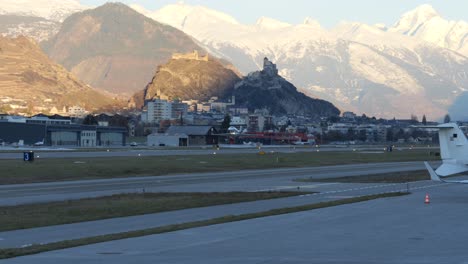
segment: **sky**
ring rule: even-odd
[[[383,23],[389,26],[393,25],[399,18],[402,14],[423,4],[430,4],[436,9],[443,18],[450,20],[464,20],[468,22],[468,0],[362,0],[185,0],[184,3],[192,5],[200,5],[226,13],[232,16],[242,23],[247,24],[253,24],[260,16],[265,16],[293,24],[297,24],[302,23],[305,17],[310,17],[316,20],[324,27],[330,28],[336,25],[341,21],[354,21],[369,24]],[[138,4],[150,10],[156,10],[168,4],[173,4],[181,1],[173,0],[120,0],[126,4]],[[97,6],[109,1],[103,0],[80,0],[80,4],[91,6]]]

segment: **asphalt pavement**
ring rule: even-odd
[[[283,190],[294,189],[299,187],[303,190],[314,190],[309,183],[292,182],[294,179],[305,178],[329,178],[405,171],[424,170],[425,168],[422,162],[396,162],[392,163],[383,163],[361,164],[315,167],[236,171],[228,172],[181,174],[177,175],[146,177],[139,177],[93,180],[11,185],[0,185],[0,205],[13,205],[86,198],[123,193],[146,192],[217,192],[240,191]]]
[[[1,261],[6,264],[39,263],[44,264],[67,263],[165,263],[169,264],[188,263],[224,264],[231,263],[381,263],[426,263],[430,264],[451,263],[467,263],[466,239],[468,235],[468,228],[466,204],[468,194],[466,185],[440,184],[430,188],[413,190],[411,195],[393,198],[388,198],[290,214],[268,217],[191,229],[168,233],[102,243],[26,256]],[[431,194],[430,204],[424,204],[425,193]]]
[[[119,233],[181,223],[205,220],[230,215],[236,215],[268,211],[268,210],[299,206],[360,196],[383,193],[405,191],[412,191],[432,188],[441,185],[430,181],[424,181],[409,184],[355,184],[321,183],[314,184],[310,183],[300,190],[314,190],[318,192],[294,197],[248,202],[182,210],[137,216],[117,218],[64,225],[19,230],[4,232],[0,232],[0,248],[21,247],[27,246],[33,244],[42,244],[60,241],[108,234]]]

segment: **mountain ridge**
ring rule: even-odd
[[[52,59],[62,64],[81,79],[95,87],[100,88],[112,93],[125,94],[130,95],[144,88],[152,76],[157,65],[165,62],[175,52],[204,51],[191,38],[181,31],[170,26],[159,23],[146,17],[121,3],[108,3],[96,8],[73,14],[65,20],[58,34],[46,42],[42,43],[42,46]]]
[[[266,56],[275,61],[281,69],[281,75],[298,86],[300,90],[310,95],[330,100],[342,109],[354,111],[359,114],[366,113],[389,118],[397,117],[404,118],[411,114],[420,115],[426,114],[435,118],[443,116],[453,102],[467,88],[468,58],[458,52],[440,47],[430,42],[389,30],[382,30],[383,26],[372,26],[357,22],[345,22],[330,30],[323,29],[317,23],[258,29],[255,25],[229,24],[222,20],[208,19],[209,13],[197,14],[184,11],[189,15],[178,17],[184,21],[183,30],[201,42],[207,50],[231,61],[244,73],[261,68],[262,59]],[[151,14],[153,18],[165,23],[171,23],[175,26],[180,25],[173,16],[171,21],[164,21],[164,17],[171,17],[170,13],[161,14],[161,10],[172,10],[163,8]],[[174,5],[173,11],[182,5]],[[190,9],[186,4],[183,9]]]

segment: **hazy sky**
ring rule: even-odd
[[[468,22],[468,0],[363,0],[186,0],[185,3],[195,5],[201,5],[230,14],[242,23],[250,24],[254,23],[261,16],[268,16],[288,23],[297,24],[302,22],[305,17],[311,17],[319,21],[321,25],[329,28],[334,26],[341,21],[357,21],[369,24],[382,23],[389,25],[394,24],[403,13],[412,9],[422,4],[431,4],[445,19],[454,20],[464,20]],[[138,4],[152,10],[159,9],[165,5],[180,2],[175,0],[122,0],[121,2],[128,4]],[[97,6],[109,1],[103,0],[79,0],[83,5]]]

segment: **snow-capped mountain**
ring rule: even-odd
[[[7,37],[17,37],[21,35],[26,36],[32,38],[38,42],[40,42],[48,39],[59,31],[61,24],[60,22],[53,21],[38,17],[33,17],[13,15],[0,15],[0,35]]]
[[[71,14],[80,11],[87,9],[87,7],[80,4],[79,0],[0,0],[0,14],[5,15],[14,15],[44,18],[48,20],[56,21],[61,22],[67,17]]]
[[[39,42],[47,40],[52,36],[57,33],[64,19],[73,13],[85,10],[87,7],[82,5],[76,0],[0,0],[0,35],[11,37],[16,37],[22,35],[30,37]]]
[[[434,119],[443,116],[457,96],[468,88],[468,58],[462,54],[460,50],[452,50],[407,34],[413,25],[438,17],[434,12],[427,11],[424,5],[414,17],[408,16],[399,23],[401,32],[392,28],[387,30],[384,25],[373,26],[360,23],[344,22],[331,30],[323,29],[319,23],[310,18],[305,19],[303,24],[292,25],[269,18],[260,18],[255,25],[243,25],[230,16],[204,7],[181,4],[174,4],[153,12],[138,8],[146,15],[156,20],[176,27],[191,35],[204,45],[211,53],[216,54],[230,61],[244,73],[259,69],[265,56],[277,63],[281,75],[290,81],[311,97],[318,97],[331,101],[343,110],[349,110],[378,116],[408,118],[412,114],[427,116]]]
[[[428,42],[433,43],[441,47],[447,48],[458,52],[468,57],[468,23],[464,21],[448,21],[443,18],[429,5],[424,5],[404,14],[398,22],[392,27],[387,30],[391,32],[396,32],[424,40]]]

